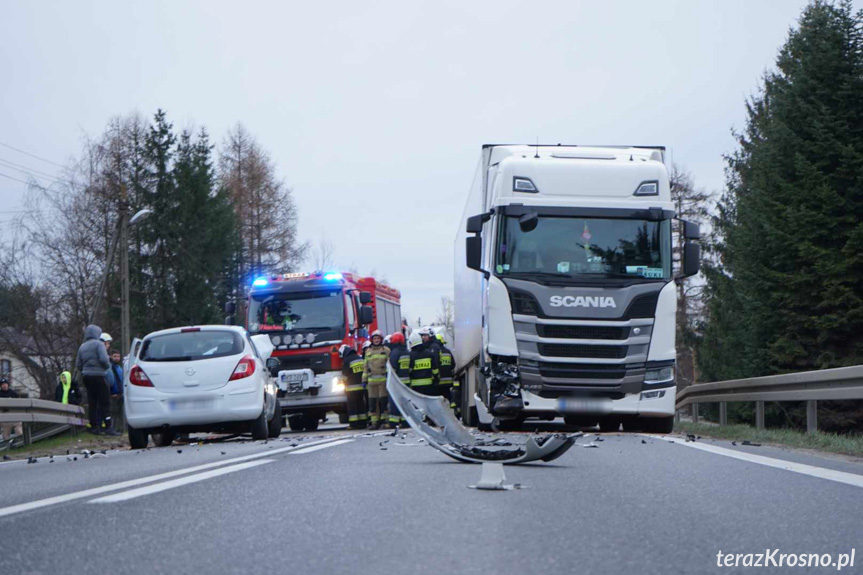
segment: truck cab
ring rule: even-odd
[[[467,404],[479,423],[523,421],[525,417],[563,417],[570,423],[616,428],[621,424],[656,431],[670,430],[674,411],[675,325],[677,297],[675,278],[696,273],[698,261],[697,226],[684,225],[683,267],[675,277],[672,225],[674,212],[662,147],[498,146],[483,148],[482,171],[471,193],[456,244],[456,317],[455,352]]]

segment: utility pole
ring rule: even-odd
[[[126,357],[129,352],[130,340],[130,312],[129,267],[129,245],[128,240],[129,218],[128,212],[129,207],[126,184],[121,185],[121,199],[119,208],[120,212],[120,224],[121,268],[121,283],[122,287],[121,304],[121,336],[122,340],[121,349],[122,357]]]

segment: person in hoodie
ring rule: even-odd
[[[77,355],[76,364],[77,369],[82,375],[88,398],[88,414],[90,426],[88,432],[95,434],[121,435],[118,431],[111,429],[102,430],[102,424],[110,414],[110,392],[108,382],[106,378],[111,366],[110,360],[105,345],[100,339],[102,332],[101,327],[94,325],[88,325],[84,332],[84,341],[79,348]]]

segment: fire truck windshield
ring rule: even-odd
[[[318,292],[307,292],[272,294],[253,294],[250,299],[248,328],[250,332],[265,332],[305,330],[344,330],[345,320],[343,299],[340,291]]]

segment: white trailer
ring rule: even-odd
[[[698,226],[684,221],[681,226],[685,240],[679,273],[675,275],[672,236],[673,208],[663,147],[613,147],[485,145],[455,243],[455,358],[462,391],[463,418],[471,425],[489,426],[496,418],[501,425],[519,424],[528,416],[549,419],[560,416],[577,425],[599,424],[602,429],[641,429],[654,432],[670,432],[673,422],[675,391],[675,322],[677,299],[675,279],[697,274],[699,261]]]

